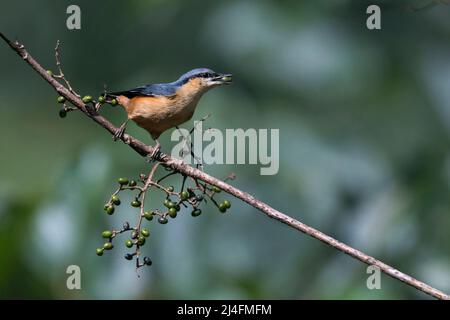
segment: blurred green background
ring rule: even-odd
[[[232,183],[284,212],[449,293],[450,289],[450,6],[441,3],[416,12],[410,8],[426,6],[430,1],[378,1],[382,10],[382,30],[369,31],[366,27],[368,1],[266,1],[27,1],[2,1],[0,16],[0,30],[13,39],[17,36],[43,66],[54,70],[54,47],[57,39],[62,40],[62,59],[66,75],[79,93],[97,95],[105,83],[114,91],[149,83],[171,81],[196,66],[234,74],[234,85],[209,92],[201,101],[194,117],[198,119],[212,112],[206,126],[218,128],[280,128],[280,172],[274,176],[261,176],[257,165],[212,165],[205,170],[218,178],[235,171],[237,179]],[[150,221],[151,237],[143,250],[154,262],[152,267],[140,269],[138,279],[133,264],[123,259],[126,247],[120,245],[100,258],[95,255],[95,248],[102,244],[100,231],[136,219],[136,209],[122,205],[113,217],[106,216],[102,209],[120,176],[136,177],[138,173],[147,171],[148,165],[123,143],[114,143],[107,132],[79,113],[70,113],[66,119],[59,119],[55,92],[2,42],[0,48],[0,298],[176,299],[226,298],[323,299],[427,299],[425,295],[383,274],[380,291],[366,289],[366,266],[323,244],[262,215],[252,208],[234,199],[232,209],[225,215],[207,206],[200,217],[194,219],[186,212],[164,226]],[[66,28],[66,7],[72,3],[81,6],[81,31],[71,31]],[[67,290],[65,268],[74,263],[82,269],[81,290]],[[123,110],[106,106],[101,112],[117,126],[125,119]],[[152,142],[147,133],[131,123],[127,131],[148,143]],[[162,135],[163,149],[171,150],[170,133]],[[149,201],[148,207],[160,207],[160,202]]]

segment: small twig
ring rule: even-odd
[[[190,154],[192,158],[196,162],[196,166],[197,170],[199,168],[203,171],[204,171],[204,167],[200,157],[199,157],[194,153],[192,140],[190,137],[197,128],[198,124],[203,122],[213,115],[210,113],[205,116],[199,120],[194,122],[194,126],[189,131],[189,135],[185,136],[178,126],[175,126],[179,133],[183,138],[183,142],[184,144],[182,150],[181,157],[182,159],[186,155],[185,150],[187,149]]]
[[[196,155],[193,150],[193,145],[192,141],[190,137],[193,131],[191,130],[188,136],[185,136],[182,132],[178,126],[175,126],[176,129],[183,138],[183,146],[181,154],[181,157],[183,160],[189,151],[190,155],[196,164],[196,168],[200,168],[203,172],[204,167],[201,161],[201,158]],[[184,153],[187,148],[188,152]]]
[[[158,184],[167,178],[177,173],[176,171],[172,171],[162,177],[158,180],[157,181]]]
[[[153,177],[160,163],[156,163],[152,168],[143,187],[139,190],[141,190],[140,195],[141,198],[140,213],[138,220],[137,226],[135,231],[137,232],[138,236],[140,235],[141,231],[141,229],[142,221],[144,217],[145,205],[145,201],[146,195],[150,185],[151,185]],[[140,245],[138,241],[136,241],[136,249],[135,253],[136,257],[136,270],[144,265],[139,263],[140,251]]]
[[[378,267],[382,272],[423,292],[438,299],[450,300],[450,296],[443,292],[400,271],[375,258],[339,241],[328,235],[297,220],[284,214],[245,192],[186,164],[180,160],[171,158],[169,155],[162,154],[159,159],[162,166],[167,167],[174,171],[190,177],[195,181],[199,180],[217,187],[254,207],[267,216],[280,222],[294,229],[302,232],[366,264]],[[86,107],[79,97],[48,74],[44,68],[25,50],[24,46],[17,42],[12,42],[1,33],[0,37],[28,64],[60,94],[86,115],[104,128],[112,134],[116,132],[117,128],[102,116]],[[121,140],[124,141],[128,140],[128,145],[141,155],[145,157],[153,152],[154,148],[145,144],[128,134],[124,134]],[[197,186],[202,185],[197,182]]]
[[[62,69],[60,58],[60,49],[59,51],[60,46],[60,42],[58,39],[57,42],[54,51],[55,49],[55,55],[56,65],[58,69],[59,73],[59,74],[53,76],[56,78],[62,79],[65,83],[69,91],[80,99],[81,96],[75,92],[71,86],[69,81],[66,79]]]
[[[210,113],[208,114],[199,120],[195,122],[193,127],[190,131],[190,135],[191,134],[193,133],[196,128],[197,130],[197,125],[200,123],[202,123],[210,117],[213,115]]]

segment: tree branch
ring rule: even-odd
[[[438,299],[450,300],[450,296],[441,291],[402,272],[388,265],[381,261],[337,240],[332,237],[297,220],[284,214],[265,203],[257,199],[248,193],[234,187],[229,184],[188,165],[180,160],[172,158],[168,155],[162,154],[159,160],[162,166],[172,169],[182,174],[218,187],[224,191],[249,204],[267,216],[319,240],[332,247],[368,265],[373,265],[379,268],[382,272],[423,292]],[[29,65],[62,96],[63,96],[82,112],[113,135],[118,129],[111,123],[97,112],[95,108],[89,104],[85,104],[79,97],[74,94],[70,87],[66,88],[51,75],[30,55],[22,44],[17,41],[12,42],[0,32],[0,37]],[[137,139],[125,133],[120,139],[142,156],[146,156],[152,153],[154,148],[145,144]]]

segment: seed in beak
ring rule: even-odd
[[[226,75],[222,77],[222,80],[225,82],[230,82],[232,80],[232,76],[230,75]]]

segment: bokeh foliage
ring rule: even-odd
[[[206,124],[216,128],[280,128],[280,170],[277,176],[260,176],[258,166],[216,165],[205,170],[221,178],[233,170],[239,177],[232,183],[287,213],[445,291],[450,291],[450,188],[450,6],[442,4],[416,11],[410,8],[424,6],[430,1],[382,1],[382,31],[368,31],[365,26],[367,1],[295,1],[291,0],[219,1],[15,1],[3,2],[0,14],[0,30],[12,38],[17,36],[43,65],[54,69],[53,49],[57,39],[62,40],[62,58],[66,74],[80,93],[97,95],[106,83],[110,89],[124,89],[147,83],[172,81],[191,68],[203,66],[234,74],[235,85],[209,92],[199,105],[195,118],[212,113]],[[1,298],[427,298],[422,294],[383,275],[382,290],[367,291],[365,266],[322,244],[258,214],[254,209],[234,200],[230,214],[222,215],[212,208],[197,219],[182,215],[165,226],[151,222],[152,235],[146,250],[155,263],[137,278],[133,266],[123,260],[121,249],[101,258],[94,255],[102,229],[135,217],[136,209],[121,207],[111,221],[102,210],[118,176],[135,176],[146,169],[143,159],[80,114],[73,113],[60,121],[54,92],[2,43],[0,50],[0,284]],[[70,291],[65,288],[65,268],[72,263],[82,268],[82,291]],[[67,5],[77,3],[82,9],[82,30],[69,32],[65,26]],[[119,108],[105,108],[104,113],[118,125],[125,116]],[[131,124],[128,131],[144,141],[152,142],[148,134]],[[163,149],[173,145],[167,132],[162,139]],[[158,197],[148,203],[161,206]]]

